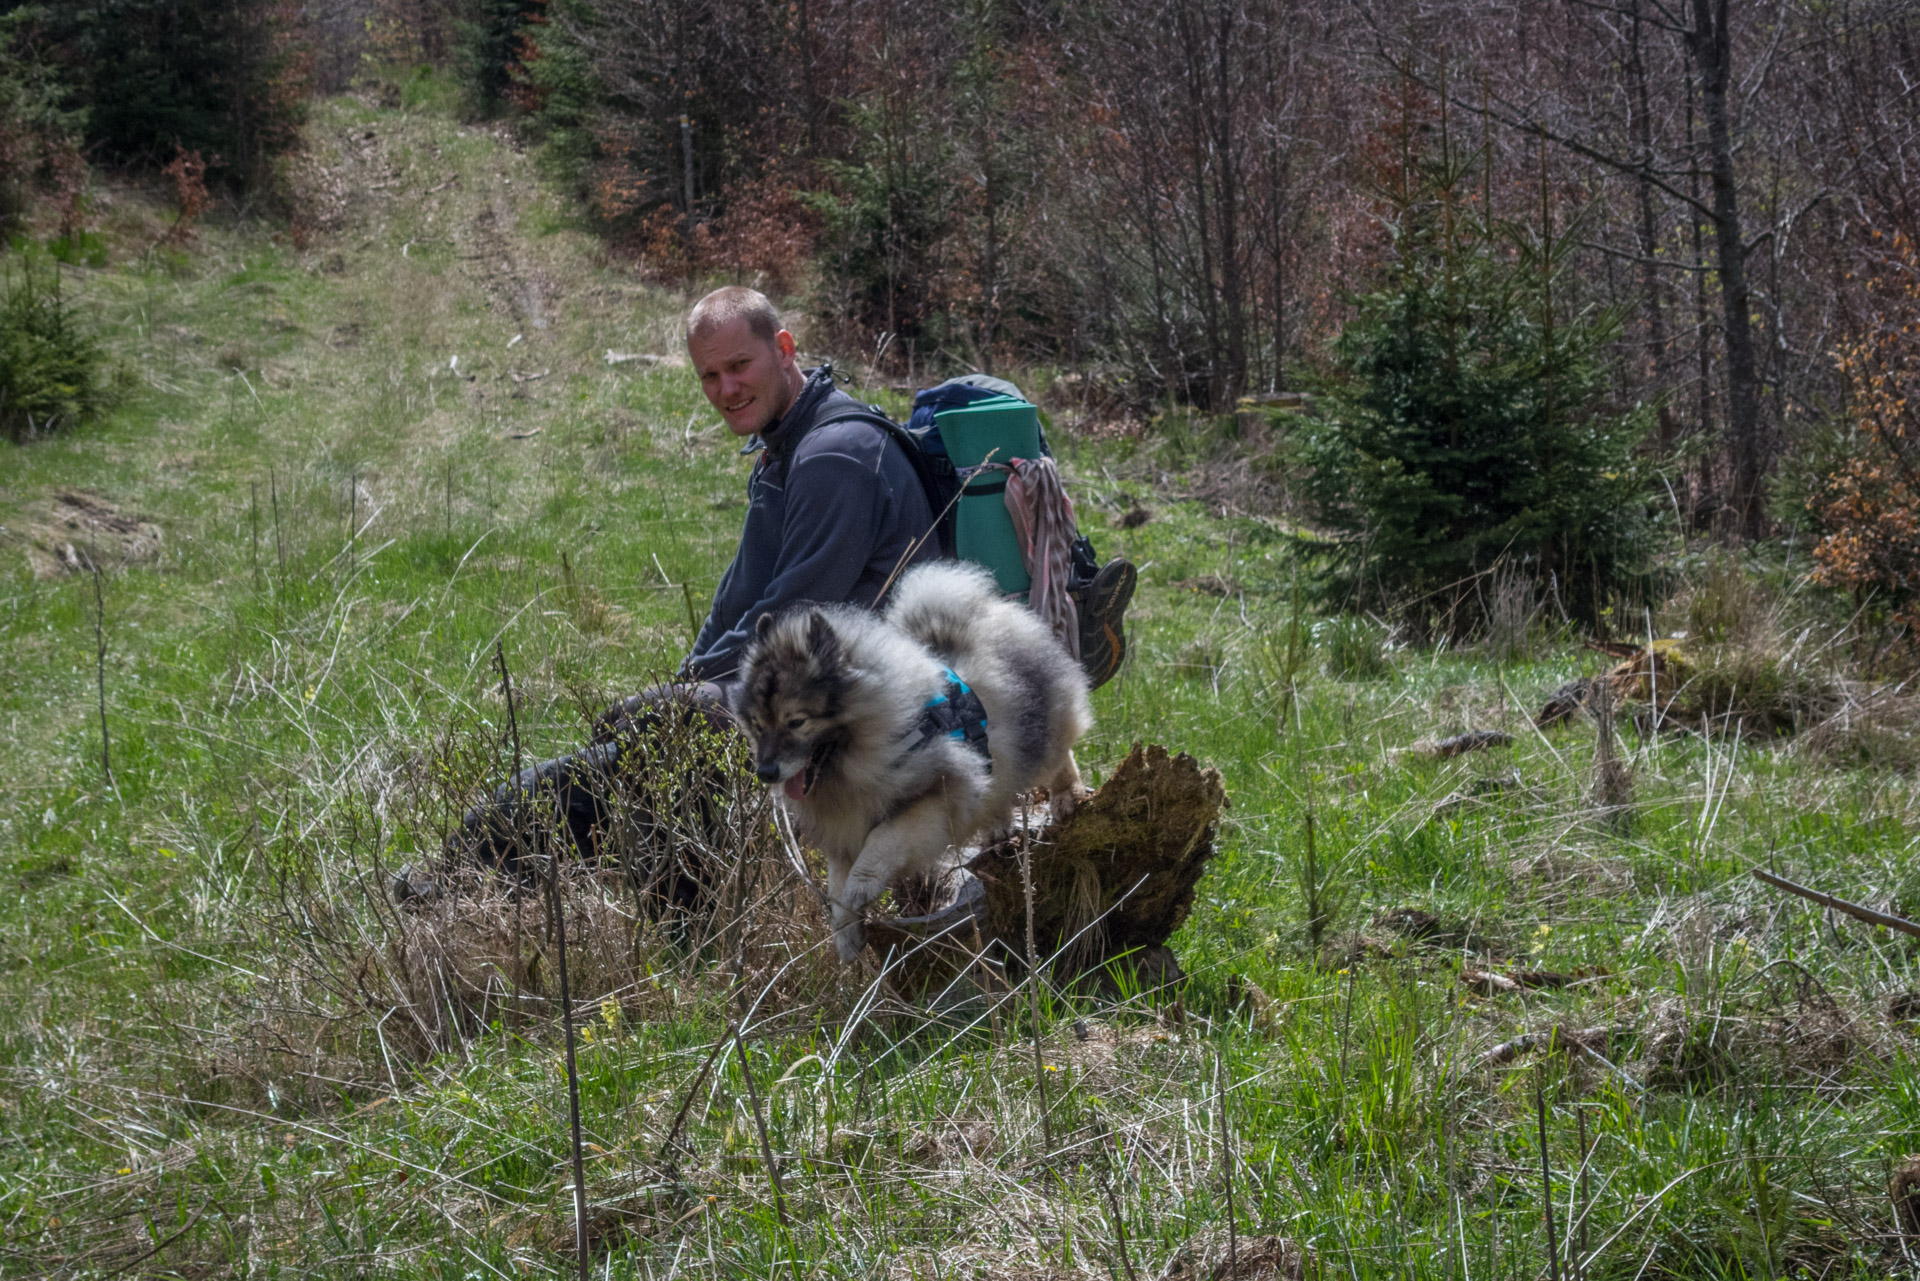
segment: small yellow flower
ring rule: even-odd
[[[131,1168],[129,1167],[122,1167],[116,1172],[120,1175],[128,1175],[132,1173]]]

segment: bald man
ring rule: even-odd
[[[741,542],[678,681],[631,696],[602,713],[587,749],[527,768],[467,814],[447,843],[447,863],[483,862],[527,883],[541,875],[540,845],[527,839],[528,823],[559,819],[582,857],[598,856],[609,833],[621,838],[628,874],[658,903],[687,908],[706,901],[716,869],[708,861],[713,848],[683,840],[685,827],[724,827],[722,751],[688,727],[729,735],[731,682],[758,618],[800,601],[873,603],[898,568],[940,555],[927,494],[903,446],[861,404],[836,388],[830,369],[800,370],[794,340],[764,295],[733,286],[705,296],[688,317],[688,350],[705,394],[732,432],[757,451]],[[1136,584],[1133,565],[1114,559],[1079,587],[1082,663],[1095,687],[1114,675],[1126,652],[1121,618]],[[1016,388],[975,375],[920,394],[925,411]],[[397,903],[419,905],[439,893],[437,872],[425,865],[402,867],[391,884]]]
[[[804,373],[798,366],[795,342],[769,301],[757,291],[737,286],[716,290],[698,302],[688,319],[688,351],[704,393],[733,433],[763,448],[749,482],[749,505],[738,551],[718,586],[710,614],[682,668],[684,677],[723,683],[732,675],[760,617],[801,601],[873,604],[897,569],[939,556],[937,540],[926,536],[935,521],[925,491],[903,447],[851,397],[839,390],[826,366]]]

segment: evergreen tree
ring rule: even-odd
[[[306,97],[296,9],[285,0],[92,0],[64,5],[12,5],[0,0],[0,11],[33,8],[41,13],[42,30],[76,104],[85,104],[90,157],[111,163],[159,167],[181,151],[198,151],[207,158],[211,172],[236,185],[266,179],[273,158],[296,144]]]
[[[28,5],[0,15],[0,236],[11,232],[36,181],[55,176],[63,161],[76,160],[84,113],[63,109],[62,103],[70,94],[46,55],[41,34],[46,21],[45,5]]]
[[[538,50],[531,29],[546,25],[546,0],[466,0],[464,16],[456,22],[458,74],[478,115],[496,114],[534,88],[524,65]]]
[[[1641,409],[1620,410],[1605,405],[1605,352],[1620,330],[1615,313],[1589,309],[1572,316],[1556,316],[1554,289],[1571,236],[1496,222],[1461,211],[1454,197],[1472,159],[1446,154],[1422,163],[1403,159],[1384,195],[1393,247],[1379,289],[1350,299],[1354,314],[1335,344],[1336,382],[1327,414],[1310,428],[1305,450],[1309,492],[1321,524],[1337,534],[1329,577],[1344,603],[1395,612],[1419,631],[1465,632],[1477,622],[1475,577],[1502,559],[1531,568],[1570,614],[1592,618],[1613,590],[1640,568],[1649,549],[1648,505],[1633,451],[1649,426]]]

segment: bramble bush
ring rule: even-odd
[[[1895,235],[1867,287],[1868,296],[1878,304],[1872,319],[1836,351],[1836,361],[1850,392],[1837,466],[1808,502],[1824,535],[1815,548],[1816,580],[1850,592],[1912,638],[1920,632],[1920,464],[1920,256],[1905,235]]]

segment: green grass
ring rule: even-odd
[[[570,1222],[565,1089],[551,1026],[498,1026],[426,1057],[302,970],[333,923],[387,939],[354,878],[435,848],[439,829],[504,765],[493,644],[513,663],[528,753],[566,751],[600,703],[669,674],[689,640],[684,582],[701,608],[732,550],[746,470],[685,370],[605,364],[604,350],[670,352],[680,300],[607,266],[524,156],[449,119],[425,90],[397,112],[329,102],[314,123],[315,153],[358,194],[302,252],[262,225],[211,226],[184,261],[143,257],[142,205],[126,196],[99,214],[113,262],[68,278],[110,346],[127,390],[108,420],[29,447],[3,446],[0,725],[12,770],[1,796],[0,1265],[9,1275],[506,1276],[560,1274]],[[1131,667],[1100,693],[1083,765],[1103,778],[1137,739],[1166,743],[1222,770],[1233,803],[1178,951],[1191,977],[1178,1005],[1049,994],[1042,1025],[1055,1152],[1045,1151],[1023,1001],[969,1023],[896,1001],[807,953],[755,1015],[745,1039],[792,1229],[780,1228],[737,1055],[694,1092],[678,1155],[658,1160],[667,1128],[729,1020],[729,954],[641,930],[618,999],[586,1001],[581,1067],[590,1196],[624,1227],[596,1276],[928,1276],[1155,1275],[1187,1238],[1221,1233],[1226,1211],[1214,1074],[1227,1076],[1239,1231],[1304,1242],[1327,1277],[1538,1277],[1546,1271],[1536,1087],[1544,1093],[1557,1229],[1592,1253],[1586,1277],[1883,1276],[1903,1268],[1885,1189],[1890,1167],[1920,1147],[1920,1084],[1910,1032],[1886,1018],[1885,995],[1916,986],[1906,943],[1783,900],[1744,874],[1761,861],[1847,896],[1885,902],[1912,888],[1913,788],[1905,776],[1829,768],[1792,745],[1677,737],[1625,744],[1636,776],[1633,826],[1615,835],[1590,810],[1591,730],[1531,731],[1526,716],[1547,688],[1598,661],[1565,644],[1501,668],[1465,653],[1394,652],[1380,674],[1357,637],[1325,628],[1283,697],[1271,653],[1295,598],[1277,530],[1176,497],[1193,443],[1079,442],[1057,429],[1085,528],[1143,567]],[[92,581],[28,571],[27,541],[63,491],[88,490],[165,530],[155,559],[105,568],[106,689],[116,791],[100,772]],[[1500,961],[1582,976],[1570,987],[1482,997],[1458,973],[1489,961],[1398,934],[1375,915],[1405,906],[1490,942]],[[1485,1058],[1496,1044],[1554,1027],[1603,1030],[1591,1055]],[[1440,763],[1403,751],[1423,735],[1504,727],[1512,747]],[[1308,944],[1302,872],[1309,813],[1333,912],[1319,953]],[[820,923],[795,898],[755,946],[817,948]],[[337,1020],[304,1060],[273,1037],[312,1033],[316,1010]],[[1243,589],[1219,599],[1175,586],[1207,574]],[[1230,997],[1249,979],[1272,999],[1265,1014]],[[1471,795],[1516,770],[1520,787]],[[1135,500],[1155,519],[1119,527]]]

